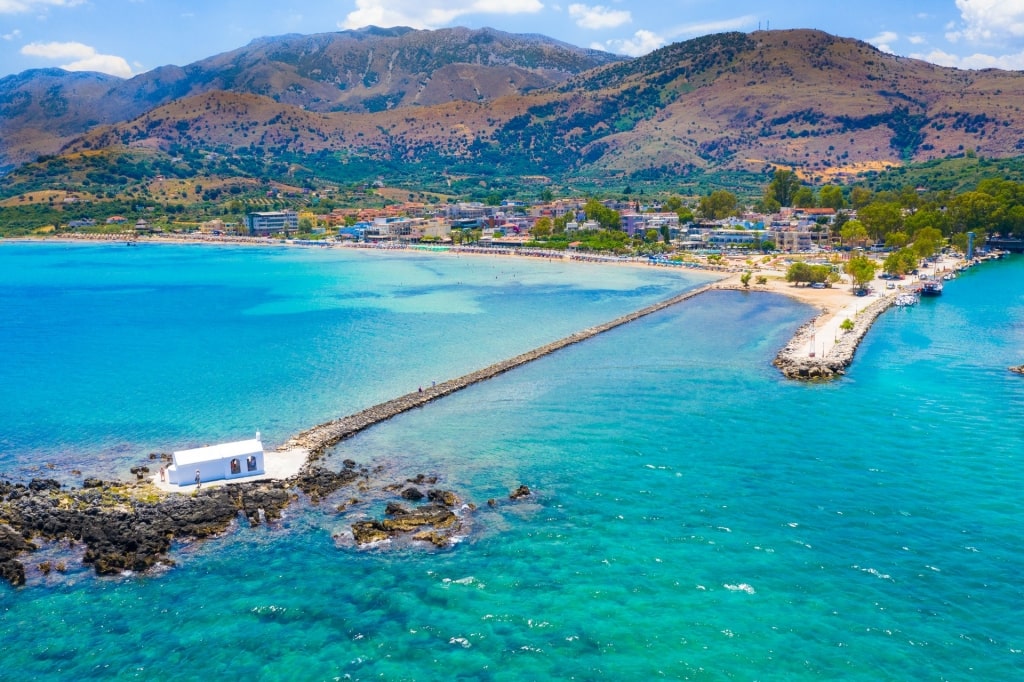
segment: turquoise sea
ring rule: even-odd
[[[442,486],[479,505],[460,544],[442,552],[406,546],[360,550],[351,546],[350,523],[381,512],[376,499],[336,512],[339,499],[294,506],[279,525],[239,529],[216,541],[180,547],[177,567],[160,574],[100,579],[83,570],[44,577],[32,571],[28,588],[0,587],[0,679],[490,680],[603,679],[786,680],[1005,680],[1024,676],[1023,496],[1024,380],[1005,369],[1024,360],[1024,259],[1017,257],[975,268],[948,285],[942,298],[883,314],[862,345],[849,375],[833,383],[806,385],[783,380],[769,361],[812,310],[777,295],[732,292],[706,294],[384,423],[336,447],[328,462],[349,458],[404,475],[439,474]],[[0,244],[0,473],[11,478],[123,472],[146,452],[247,435],[258,427],[272,444],[307,426],[542,344],[705,281],[698,273],[501,259],[289,249],[45,244]],[[523,482],[537,493],[529,501],[486,506]]]

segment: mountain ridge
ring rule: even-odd
[[[81,136],[65,135],[59,148],[72,152],[118,145],[161,148],[180,147],[261,154],[342,152],[380,159],[476,167],[496,172],[554,176],[579,175],[595,178],[669,178],[707,170],[762,172],[781,165],[797,169],[818,183],[848,177],[860,169],[954,156],[971,149],[993,158],[1024,155],[1024,115],[1015,103],[1024,100],[1024,74],[1008,70],[962,71],[884,53],[866,43],[809,29],[715,34],[673,44],[634,60],[559,46],[557,41],[536,36],[515,36],[491,29],[423,31],[399,27],[307,36],[293,35],[255,40],[248,46],[182,67],[165,67],[114,86],[115,100],[162,101],[125,121],[100,123]],[[334,94],[332,100],[299,85],[310,75]],[[356,57],[364,59],[360,72],[353,70]]]
[[[29,71],[0,79],[0,168],[11,167],[42,154],[56,153],[75,136],[87,133],[92,127],[128,121],[168,102],[216,90],[261,94],[292,105],[318,111],[374,112],[401,106],[438,104],[459,99],[487,101],[499,96],[547,87],[585,69],[622,58],[610,54],[573,46],[534,34],[520,36],[488,28],[473,30],[459,27],[428,32],[401,26],[388,29],[369,27],[363,29],[309,35],[293,34],[255,39],[245,46],[182,66],[165,65],[128,79],[54,69]],[[44,103],[56,97],[67,100],[69,95],[92,115],[71,115],[48,112]],[[72,86],[85,77],[96,84],[89,92],[79,92]]]

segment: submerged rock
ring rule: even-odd
[[[532,493],[528,486],[524,485],[520,485],[517,489],[510,492],[509,497],[512,500],[517,500],[522,498],[529,497]]]
[[[461,503],[460,498],[452,491],[432,490],[426,495],[432,502],[419,507],[409,508],[398,502],[389,502],[385,508],[385,516],[390,517],[380,520],[360,521],[352,524],[353,537],[358,545],[374,543],[417,531],[411,539],[427,541],[439,547],[448,546],[451,542],[451,536],[461,528],[461,520],[451,509]]]
[[[425,497],[423,493],[418,489],[413,487],[409,487],[401,492],[401,498],[412,501],[417,501],[421,500]]]

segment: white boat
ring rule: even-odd
[[[894,304],[899,307],[906,307],[918,303],[918,298],[915,294],[909,293],[901,293],[896,298]]]

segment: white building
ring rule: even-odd
[[[296,211],[285,211],[255,212],[246,215],[246,225],[251,236],[264,236],[298,230],[298,215]]]
[[[195,484],[198,475],[200,482],[250,477],[264,474],[264,453],[259,431],[254,439],[227,443],[173,452],[173,462],[167,469],[167,479],[169,483],[181,486]]]

